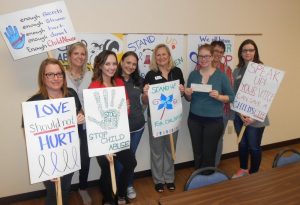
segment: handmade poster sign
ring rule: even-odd
[[[232,109],[240,113],[250,117],[261,122],[263,122],[268,112],[274,98],[282,80],[284,76],[284,72],[280,70],[267,66],[250,62],[248,65],[243,78],[240,85],[235,97]]]
[[[139,59],[139,64],[140,74],[143,78],[149,70],[149,67],[151,63],[151,57],[154,49],[156,45],[161,44],[165,44],[169,47],[175,66],[179,67],[179,68],[183,69],[184,65],[184,35],[170,35],[164,34],[166,35],[150,34],[129,34],[126,36],[127,46],[127,51],[134,51],[138,55]]]
[[[90,157],[103,155],[107,154],[114,153],[130,148],[130,135],[127,110],[127,105],[125,93],[125,89],[122,85],[122,87],[116,87],[93,89],[87,89],[83,90],[83,93],[85,105],[85,112],[88,144],[89,154]]]
[[[52,3],[7,14],[0,16],[0,29],[4,39],[12,55],[15,60],[48,51],[77,42],[76,35],[64,1],[58,1]]]
[[[151,116],[151,121],[153,136],[156,137],[171,134],[178,130],[181,122],[182,116],[182,108],[181,95],[179,89],[179,80],[163,83],[158,84],[150,85],[148,93],[149,100],[149,104]]]
[[[124,34],[114,34],[106,33],[108,34],[102,33],[97,34],[95,33],[77,33],[77,37],[82,43],[86,45],[88,52],[87,66],[89,69],[93,69],[94,59],[98,54],[104,50],[109,50],[115,52],[118,58],[118,60],[120,60],[122,56],[124,51],[124,47],[123,42]],[[67,56],[68,46],[64,46],[55,50],[55,57],[59,60],[65,65],[67,65],[68,61]]]
[[[76,171],[81,168],[80,157],[79,139],[78,135],[76,111],[75,102],[73,97],[69,98],[64,98],[47,100],[24,102],[22,104],[23,116],[27,150],[30,175],[30,179],[31,183],[35,183],[44,181],[59,177]]]

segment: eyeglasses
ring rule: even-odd
[[[251,53],[255,51],[255,49],[242,49],[242,53],[245,53],[250,52]]]
[[[54,79],[56,75],[57,78],[63,78],[63,73],[61,72],[57,73],[45,73],[45,76],[49,79]]]
[[[198,55],[198,58],[201,60],[206,59],[204,60],[209,60],[211,57],[211,55],[207,55],[203,56],[202,55]]]

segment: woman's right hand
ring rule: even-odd
[[[113,162],[113,156],[115,156],[115,154],[108,154],[106,155],[105,155],[107,160],[108,160],[109,163]]]
[[[148,96],[149,86],[150,88],[149,84],[146,84],[143,89],[143,94],[146,96]]]
[[[255,122],[255,120],[248,116],[241,114],[240,113],[240,117],[243,122],[245,126],[247,126]]]
[[[191,96],[193,92],[192,88],[185,88],[184,92],[186,96]]]

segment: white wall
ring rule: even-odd
[[[298,93],[300,70],[300,66],[298,62],[300,43],[298,39],[300,35],[300,0],[254,0],[250,1],[244,0],[239,1],[233,0],[212,0],[208,1],[196,0],[154,0],[150,1],[132,0],[112,0],[108,1],[102,0],[65,0],[75,28],[77,32],[104,33],[162,33],[185,34],[243,34],[236,36],[235,50],[245,38],[252,38],[257,42],[262,60],[266,65],[285,70],[286,75],[270,110],[271,126],[267,128],[263,140],[263,144],[267,144],[299,138],[299,120],[300,112],[298,107],[300,99]],[[0,81],[1,96],[0,107],[1,119],[0,128],[1,132],[0,159],[1,166],[0,173],[0,197],[4,197],[28,192],[43,189],[41,184],[30,185],[29,178],[24,136],[21,127],[21,102],[25,100],[37,90],[37,73],[40,62],[48,56],[42,54],[15,61],[12,58],[2,37],[0,37],[1,74]],[[191,146],[186,121],[188,106],[185,102],[185,114],[183,124],[178,142],[176,163],[192,160]],[[13,0],[7,1],[1,0],[0,15],[3,14],[52,2],[51,0]],[[146,129],[137,154],[138,164],[137,171],[149,169],[149,159],[148,130]],[[225,138],[224,153],[236,151],[235,136],[229,133]],[[93,159],[89,180],[93,180],[99,177],[99,168]]]

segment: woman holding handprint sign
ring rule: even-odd
[[[114,159],[112,159],[112,155],[100,156],[96,158],[101,168],[100,187],[103,194],[103,198],[102,202],[106,205],[114,204],[114,199],[112,189],[111,177],[110,168],[110,162],[118,160],[122,164],[123,168],[122,172],[120,174],[119,181],[117,187],[118,196],[117,199],[117,204],[126,204],[127,200],[126,197],[126,193],[129,180],[134,169],[137,164],[133,153],[128,149],[121,151],[116,153]],[[94,64],[94,74],[89,88],[102,88],[120,86],[124,86],[123,80],[117,77],[116,78],[117,64],[118,66],[116,53],[106,50],[100,53],[95,57]],[[107,124],[103,124],[103,126],[110,126]]]

